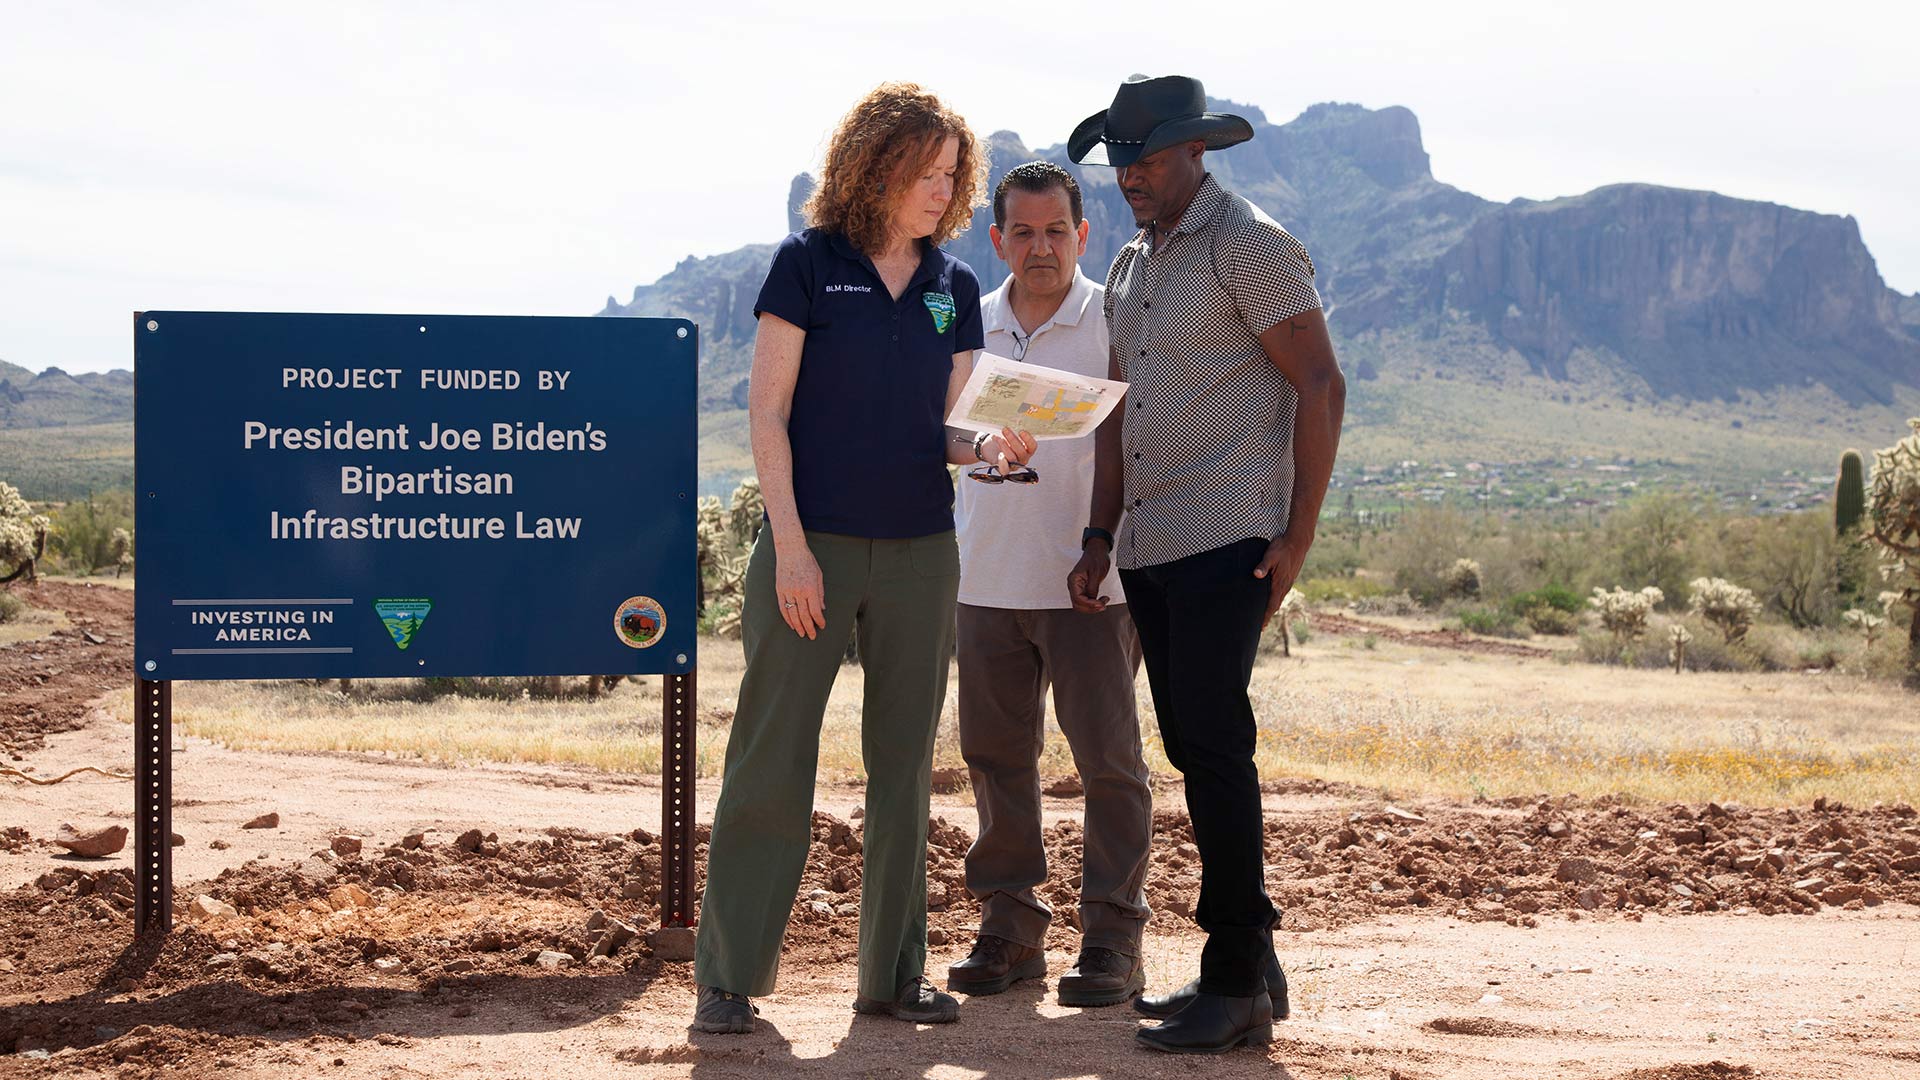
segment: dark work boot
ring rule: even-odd
[[[1046,973],[1046,958],[1042,950],[1021,945],[995,935],[982,933],[977,939],[968,957],[949,967],[947,985],[948,990],[977,996],[997,994],[1005,991],[1017,981],[1044,977]]]
[[[958,1017],[958,1002],[951,996],[936,990],[930,981],[922,975],[902,985],[893,999],[884,1001],[863,996],[856,997],[853,1007],[856,1012],[873,1015],[884,1015],[914,1023],[934,1024],[954,1022]]]
[[[1090,1007],[1110,1006],[1126,1000],[1143,989],[1145,980],[1143,965],[1139,958],[1102,947],[1083,948],[1075,964],[1058,982],[1058,1002],[1065,1006]]]
[[[1218,1054],[1244,1044],[1258,1047],[1272,1039],[1272,1011],[1270,998],[1263,989],[1251,997],[1231,997],[1208,993],[1197,993],[1178,1013],[1155,1026],[1139,1028],[1135,1034],[1139,1041],[1150,1048],[1171,1053]]]
[[[1269,943],[1262,971],[1271,1006],[1272,1018],[1276,1020],[1286,1020],[1290,1013],[1287,979],[1271,943],[1271,931],[1267,931]],[[1143,995],[1134,999],[1134,1009],[1147,1016],[1164,1019],[1173,1016],[1186,1006],[1199,992],[1197,979],[1169,994],[1152,996]]]

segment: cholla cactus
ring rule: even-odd
[[[1842,617],[1847,624],[1861,631],[1865,638],[1866,648],[1871,649],[1877,634],[1887,621],[1886,617],[1875,615],[1862,609],[1855,608],[1845,611]]]
[[[1693,636],[1683,624],[1675,623],[1668,628],[1669,658],[1677,675],[1684,670],[1687,645],[1693,640]]]
[[[730,524],[737,543],[741,548],[750,548],[756,540],[765,518],[764,500],[757,477],[747,477],[736,488],[731,497],[730,506]]]
[[[1304,595],[1297,589],[1290,588],[1276,613],[1283,655],[1290,656],[1291,627],[1297,623],[1305,623],[1309,617]]]
[[[1481,584],[1481,566],[1476,560],[1462,557],[1456,560],[1443,575],[1443,582],[1449,595],[1461,597],[1474,597],[1479,595]]]
[[[1587,602],[1598,612],[1602,625],[1623,645],[1639,639],[1645,633],[1653,608],[1664,599],[1664,593],[1657,587],[1649,586],[1634,593],[1618,588],[1609,591],[1596,587]]]
[[[133,543],[131,533],[123,527],[116,527],[111,534],[109,542],[109,555],[114,561],[116,569],[116,578],[120,577],[133,563]]]
[[[37,580],[36,563],[45,553],[50,526],[48,517],[35,513],[15,487],[0,481],[0,570],[12,567],[0,580],[0,584],[6,584],[24,576],[30,583]]]
[[[1888,448],[1877,451],[1868,494],[1866,532],[1881,556],[1881,575],[1910,609],[1906,687],[1920,691],[1920,417],[1908,420],[1913,433]]]
[[[1751,591],[1720,578],[1703,578],[1694,579],[1690,584],[1690,612],[1703,618],[1715,625],[1722,633],[1725,641],[1730,644],[1743,638],[1750,629],[1761,608],[1760,603]]]
[[[709,496],[700,499],[696,508],[696,608],[705,610],[707,599],[707,580],[717,562],[725,558],[733,545],[722,504],[717,497]]]
[[[753,544],[764,520],[764,505],[757,479],[751,477],[738,485],[725,505],[716,497],[701,498],[696,512],[698,560],[700,566],[698,605],[703,613],[713,610],[723,601],[732,601],[729,607],[715,611],[714,631],[725,636],[739,636],[745,574]]]

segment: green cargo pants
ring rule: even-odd
[[[924,974],[926,943],[926,838],[932,746],[944,703],[955,628],[958,556],[954,532],[894,541],[809,532],[805,535],[823,575],[827,626],[813,641],[799,636],[781,618],[775,593],[775,551],[764,529],[751,555],[745,586],[743,622],[746,668],[732,725],[708,855],[707,878],[698,924],[695,982],[749,996],[765,996],[774,986],[784,934],[808,853],[819,736],[828,698],[855,627],[865,679],[861,743],[867,779],[860,914],[858,993],[871,998],[890,1000],[902,984]]]

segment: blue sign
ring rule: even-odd
[[[135,316],[136,527],[140,548],[135,658],[138,675],[149,680],[681,673],[695,663],[696,328],[685,320],[150,312]]]

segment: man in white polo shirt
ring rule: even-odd
[[[1133,692],[1141,649],[1118,588],[1101,612],[1076,612],[1062,583],[1081,556],[1082,526],[1094,478],[1093,438],[1043,442],[1029,463],[1040,483],[961,483],[955,510],[961,557],[958,618],[959,730],[979,815],[979,833],[965,860],[968,889],[983,905],[980,935],[968,958],[950,967],[948,989],[973,994],[999,993],[1019,980],[1046,975],[1044,940],[1053,912],[1033,891],[1048,876],[1041,827],[1038,761],[1044,740],[1045,694],[1051,684],[1056,719],[1068,742],[1085,791],[1083,870],[1079,913],[1082,947],[1075,965],[1058,981],[1061,1004],[1089,1006],[1122,1003],[1144,986],[1138,945],[1148,914],[1143,887],[1151,830],[1151,800]],[[1012,169],[996,188],[991,239],[1013,277],[981,301],[987,352],[1100,378],[1108,373],[1109,340],[1100,287],[1077,270],[1088,234],[1078,183],[1059,166],[1037,160]]]

